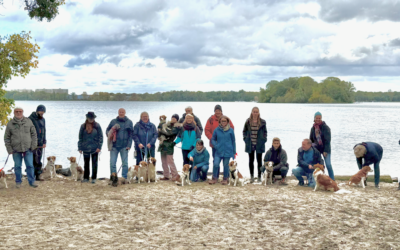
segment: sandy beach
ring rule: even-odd
[[[35,189],[29,187],[25,178],[22,188],[16,190],[14,181],[8,180],[9,188],[5,189],[2,182],[0,186],[0,194],[2,217],[0,221],[0,249],[400,249],[400,191],[396,191],[398,184],[381,183],[381,189],[376,191],[371,181],[366,189],[340,185],[342,189],[350,190],[351,194],[338,194],[322,191],[313,192],[311,188],[296,186],[297,181],[291,179],[288,186],[264,186],[249,184],[242,187],[223,186],[219,184],[212,186],[205,183],[197,183],[182,187],[170,182],[122,185],[116,188],[109,186],[107,180],[99,181],[95,184],[84,184],[67,179],[59,179],[41,182],[39,188]]]

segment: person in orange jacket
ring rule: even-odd
[[[219,120],[223,115],[221,106],[217,104],[214,109],[214,115],[211,116],[207,121],[205,128],[205,132],[206,136],[210,141],[210,147],[212,147],[212,153],[213,159],[215,156],[215,150],[212,145],[211,142],[212,136],[214,131],[219,125]],[[234,129],[234,126],[231,120],[230,121],[230,128]]]

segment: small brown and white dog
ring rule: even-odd
[[[157,182],[156,164],[156,159],[154,157],[150,157],[149,159],[148,170],[148,183],[153,182]]]
[[[8,188],[7,184],[6,179],[5,171],[4,170],[0,170],[0,179],[3,179],[4,180],[5,188]]]
[[[314,191],[316,191],[319,187],[323,187],[325,191],[326,190],[335,192],[339,190],[339,188],[336,182],[334,181],[328,176],[324,174],[325,169],[324,165],[319,164],[315,164],[313,167],[314,169],[313,176],[316,183]]]
[[[187,164],[186,163],[183,167],[182,171],[180,172],[179,173],[181,184],[183,187],[185,182],[186,183],[188,183],[186,184],[191,185],[190,178],[190,171],[191,165]]]
[[[242,183],[242,187],[244,185],[244,181],[243,177],[237,168],[237,162],[238,161],[234,160],[229,163],[230,176],[229,174],[229,186],[233,181],[233,186],[236,186],[238,181]]]
[[[47,163],[40,176],[40,179],[51,179],[56,176],[55,166],[55,162],[56,158],[55,156],[50,156],[48,157],[47,158]]]
[[[165,133],[167,133],[167,130],[170,130],[170,128],[168,128],[168,124],[166,120],[168,118],[164,115],[161,115],[159,118],[160,122],[158,128],[162,130]],[[159,144],[160,145],[162,145],[165,140],[166,140],[166,136],[162,134],[159,134],[158,140],[160,141]]]
[[[265,182],[265,186],[270,185],[272,185],[272,181],[273,169],[274,162],[270,161],[266,162],[265,161],[264,167],[265,165],[265,170],[263,174],[262,175],[263,178],[262,183]]]
[[[354,175],[350,178],[348,185],[350,185],[354,184],[358,186],[361,182],[363,188],[365,188],[364,181],[366,180],[368,173],[369,172],[373,172],[373,171],[369,166],[365,166]]]
[[[144,182],[146,181],[148,172],[148,165],[145,161],[142,161],[139,163],[138,174],[137,173],[138,180],[139,185],[141,181]]]
[[[139,165],[137,165],[129,167],[127,175],[127,180],[129,184],[131,184],[134,178],[138,175]]]
[[[84,171],[81,166],[78,166],[76,162],[76,157],[67,157],[67,158],[70,162],[70,167],[71,175],[72,179],[75,179],[75,181],[82,180],[83,180],[83,177]]]

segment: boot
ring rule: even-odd
[[[211,185],[218,183],[217,182],[217,178],[213,177],[212,178],[208,183]]]
[[[222,182],[220,183],[223,185],[227,185],[228,183],[228,178],[223,178]]]
[[[118,185],[118,176],[117,175],[113,175],[111,176],[112,186],[117,187]]]
[[[261,181],[261,175],[260,171],[257,178],[257,182],[260,183]]]
[[[250,183],[254,183],[254,176],[251,176]]]
[[[284,176],[280,182],[280,185],[288,185],[286,181],[286,179]]]

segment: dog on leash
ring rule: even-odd
[[[365,188],[364,181],[366,180],[368,173],[369,172],[373,172],[373,171],[369,166],[365,166],[354,175],[350,178],[348,185],[350,185],[354,184],[358,186],[361,182],[363,188]]]
[[[184,186],[184,183],[188,183],[186,184],[191,185],[190,178],[190,171],[191,165],[187,164],[186,163],[183,167],[182,171],[180,172],[179,173],[180,178],[181,182],[181,185]]]
[[[318,164],[317,164],[313,166],[314,169],[313,176],[316,183],[316,185],[314,191],[316,191],[319,187],[323,187],[325,191],[326,190],[335,192],[339,190],[339,188],[336,182],[334,181],[328,176],[324,174],[325,169],[324,165]]]
[[[148,165],[145,161],[142,161],[139,163],[138,174],[137,173],[138,180],[139,185],[141,181],[144,182],[146,181],[148,173]]]
[[[265,186],[270,185],[272,185],[273,166],[275,164],[271,161],[267,161],[269,162],[265,162],[265,170],[263,174],[262,175],[263,178],[262,183],[265,182]]]
[[[67,157],[67,158],[70,162],[70,167],[71,175],[72,179],[75,179],[75,181],[82,180],[83,180],[84,171],[81,166],[78,166],[76,162],[76,157]]]
[[[237,168],[237,162],[238,161],[234,160],[229,163],[230,176],[229,174],[229,186],[232,182],[234,187],[235,186],[236,186],[238,181],[242,180],[241,181],[243,187],[244,183],[243,177]]]
[[[55,166],[55,162],[56,158],[55,156],[50,156],[48,157],[47,158],[47,163],[40,176],[40,179],[51,179],[56,176]]]
[[[131,184],[134,178],[138,176],[139,165],[137,165],[129,167],[127,175],[127,180],[129,184]]]
[[[148,170],[148,183],[153,182],[157,182],[156,163],[156,159],[154,157],[150,157],[149,159]]]
[[[8,188],[7,184],[6,179],[5,171],[3,170],[4,169],[0,170],[0,179],[3,179],[4,180],[5,188]]]

